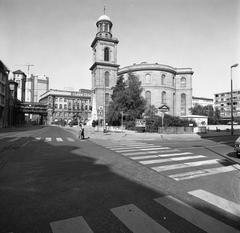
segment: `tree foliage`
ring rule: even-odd
[[[195,104],[195,106],[191,108],[191,111],[193,115],[199,115],[208,116],[208,123],[211,124],[218,124],[220,120],[220,112],[218,108],[216,108],[214,109],[212,105],[203,106],[198,104]]]
[[[113,89],[112,100],[109,105],[106,118],[109,125],[120,125],[121,123],[121,112],[123,112],[125,121],[135,121],[135,119],[140,118],[141,118],[143,111],[144,113],[145,105],[145,101],[141,95],[142,92],[141,83],[138,78],[138,77],[132,74],[128,74],[128,77],[126,81],[124,80],[123,76],[118,77],[116,85]]]

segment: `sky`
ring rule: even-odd
[[[47,75],[50,79],[50,89],[57,89],[72,88],[76,90],[83,88],[91,89],[91,73],[89,69],[92,64],[92,50],[90,46],[97,32],[96,21],[103,13],[104,6],[106,6],[106,14],[110,17],[113,24],[112,34],[119,39],[118,50],[118,64],[122,67],[142,62],[165,64],[179,68],[185,67],[193,69],[194,73],[192,81],[193,96],[210,98],[214,98],[214,93],[230,91],[230,66],[236,63],[240,63],[240,0],[234,0],[60,0],[0,0],[0,60],[12,71],[19,69],[27,73],[27,64],[35,65],[30,67],[30,74]],[[240,65],[232,70],[233,89],[240,89]]]

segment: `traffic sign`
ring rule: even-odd
[[[161,112],[168,112],[169,111],[169,107],[167,105],[163,105],[158,108]]]

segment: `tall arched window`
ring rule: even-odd
[[[105,87],[109,87],[109,77],[110,75],[108,71],[106,71],[105,74]]]
[[[109,61],[109,59],[110,55],[109,57],[110,53],[109,55],[110,52],[108,47],[105,47],[104,50],[104,61]]]
[[[187,94],[183,93],[181,95],[181,115],[186,115],[186,95]]]
[[[150,106],[151,104],[151,92],[150,91],[146,91],[145,93],[145,97],[147,106]]]
[[[161,84],[164,85],[165,85],[165,79],[166,75],[164,74],[162,74],[161,77]]]
[[[107,107],[110,101],[110,97],[109,93],[105,93],[105,104]]]
[[[187,87],[186,86],[186,78],[185,77],[181,77],[180,83],[180,87],[183,88]]]
[[[167,92],[163,91],[161,96],[162,100],[162,104],[166,104],[166,93]]]

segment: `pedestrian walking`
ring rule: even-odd
[[[84,129],[85,131],[84,127],[84,123],[81,127],[81,139],[85,139],[84,132],[85,134]]]
[[[81,139],[82,135],[82,125],[80,123],[79,126],[78,138]]]

